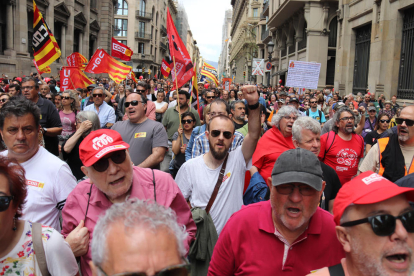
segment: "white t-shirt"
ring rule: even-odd
[[[240,210],[243,204],[243,194],[245,174],[246,170],[250,169],[251,165],[251,160],[246,164],[241,148],[240,146],[230,153],[227,162],[222,184],[215,200],[210,210],[210,214],[215,225],[218,235],[232,214]],[[203,155],[189,160],[183,164],[177,174],[175,180],[179,187],[184,197],[189,200],[192,206],[205,209],[212,194],[218,179],[222,165],[215,169],[210,169],[205,163],[203,159]]]
[[[79,269],[77,265],[76,260],[68,243],[64,239],[61,234],[52,228],[43,225],[42,230],[42,238],[48,270],[51,275],[72,276],[77,274]],[[35,257],[36,255],[33,248],[32,237],[32,225],[30,221],[25,221],[24,230],[16,246],[4,257],[0,259],[0,275],[2,271],[7,275],[31,275],[42,276],[42,275]]]
[[[166,105],[167,105],[167,103],[163,101],[160,103],[157,101],[153,102],[155,103],[156,109],[160,109]]]
[[[22,219],[40,223],[51,227],[60,232],[61,230],[59,219],[59,211],[63,208],[67,198],[70,193],[76,186],[77,182],[68,165],[57,157],[50,153],[41,146],[38,151],[32,158],[25,162],[20,164],[25,170],[25,174],[28,191],[23,211]],[[3,156],[8,156],[8,150],[0,153]]]

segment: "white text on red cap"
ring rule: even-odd
[[[95,150],[99,150],[99,148],[101,148],[108,144],[113,142],[113,138],[109,136],[106,134],[102,134],[101,136],[97,137],[92,140],[93,144],[92,146]]]
[[[363,182],[367,185],[369,185],[373,183],[374,182],[380,181],[386,179],[381,176],[375,173],[367,177],[362,179]]]

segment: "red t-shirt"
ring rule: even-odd
[[[321,147],[319,155],[319,159],[329,166],[333,168],[336,172],[342,185],[351,180],[353,176],[357,175],[358,165],[360,160],[363,156],[364,152],[364,143],[363,139],[360,135],[354,134],[352,135],[352,139],[348,141],[343,140],[339,135],[337,135],[332,131],[331,131],[321,136]],[[332,139],[334,135],[336,138]],[[329,142],[328,139],[328,133],[329,135]],[[327,152],[325,156],[325,151]]]
[[[272,217],[272,208],[269,201],[264,201],[259,203],[243,206],[241,210],[233,214],[223,229],[216,244],[210,263],[208,274],[210,276],[251,275],[270,276],[278,275],[289,276],[299,276],[306,275],[314,270],[338,264],[345,255],[342,246],[337,239],[334,220],[331,214],[319,208],[312,217],[306,230],[289,246],[289,250],[285,250],[285,244],[275,234],[275,228]],[[284,255],[286,259],[283,264]]]

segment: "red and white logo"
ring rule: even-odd
[[[373,183],[374,182],[380,181],[385,179],[385,178],[375,173],[374,173],[369,176],[362,179],[363,182],[367,185],[369,185]]]
[[[113,44],[113,48],[112,49],[116,51],[121,52],[123,54],[125,54],[126,50],[126,48],[121,46],[122,45],[114,44],[113,42],[112,46]]]
[[[339,164],[344,165],[350,168],[356,167],[358,159],[358,155],[353,149],[345,148],[341,150],[340,150],[336,156],[338,165]]]
[[[102,136],[97,137],[92,140],[93,144],[92,146],[95,150],[99,150],[99,148],[101,148],[108,144],[113,142],[113,138],[105,134],[100,135]]]

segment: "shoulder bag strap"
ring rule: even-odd
[[[334,266],[328,267],[329,272],[331,276],[345,276],[345,273],[341,263],[338,263],[340,264]]]
[[[156,184],[155,179],[154,170],[152,170],[153,179],[154,191],[154,200],[156,203]]]
[[[50,274],[47,268],[47,265],[45,253],[42,240],[42,225],[39,223],[32,223],[32,235],[33,247],[34,249],[37,262],[42,275],[45,276],[50,276]]]
[[[215,186],[212,194],[205,210],[208,215],[209,213],[209,212],[215,200],[219,190],[222,183],[223,178],[225,170],[228,157],[228,153],[225,158],[221,169],[219,175],[217,182]]]
[[[332,141],[329,147],[328,149],[327,147],[327,150],[325,146],[325,151],[322,161],[323,162],[325,160],[326,156],[327,152],[328,153],[332,146],[335,140],[336,134],[335,132],[331,131],[328,133],[327,142],[326,144],[329,144],[329,137],[331,133],[332,132],[333,132],[333,136],[334,135],[332,139]]]

